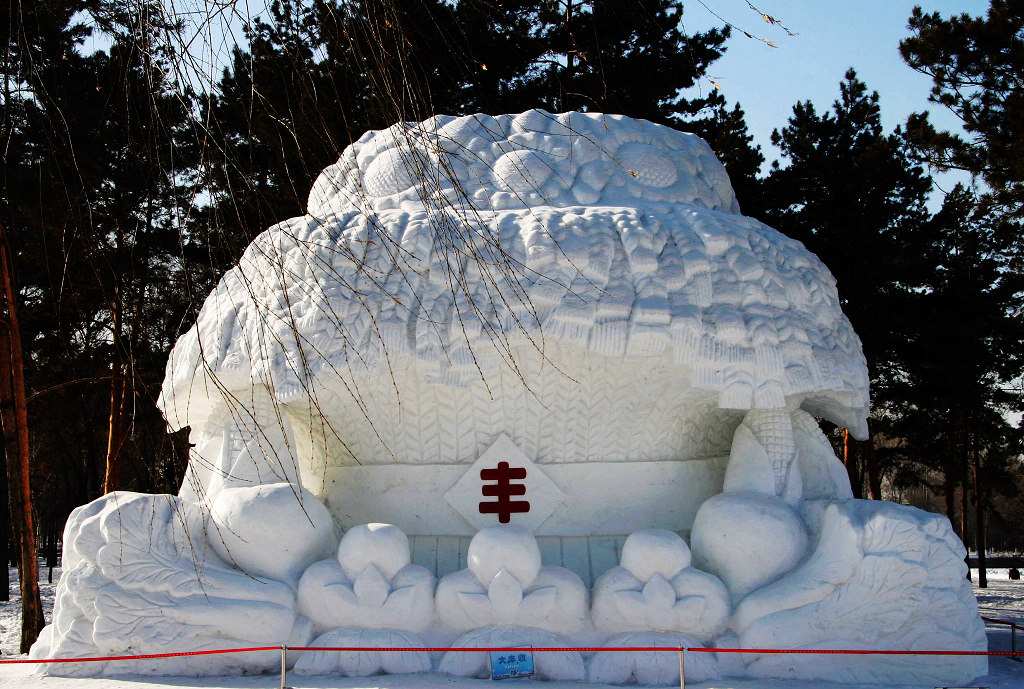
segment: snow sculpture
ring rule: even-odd
[[[411,564],[408,539],[396,526],[385,524],[367,524],[350,529],[341,540],[336,557],[318,562],[306,569],[298,585],[298,609],[321,631],[338,627],[359,627],[369,629],[389,629],[417,633],[427,628],[434,618],[434,577],[424,568]]]
[[[222,562],[212,550],[190,538],[190,534],[202,534],[202,516],[196,508],[179,498],[118,492],[107,495],[72,512],[64,532],[63,574],[58,586],[53,621],[32,650],[34,657],[87,657],[148,654],[281,644],[303,645],[313,637],[310,622],[295,613],[295,594],[287,584],[251,576]],[[103,663],[61,664],[47,667],[48,671],[61,674],[230,674],[279,668],[280,653],[270,652]]]
[[[622,546],[621,566],[609,570],[595,582],[591,615],[596,630],[616,635],[604,644],[610,647],[698,647],[725,631],[730,614],[729,594],[722,582],[714,576],[690,567],[691,553],[685,542],[674,531],[648,530],[631,534]],[[591,681],[614,684],[675,685],[679,682],[678,657],[664,652],[597,652],[591,662],[588,676]],[[702,681],[720,676],[717,661],[709,654],[687,653],[687,680]]]
[[[500,640],[517,646],[566,645],[557,635],[577,632],[585,623],[587,612],[587,590],[579,576],[564,568],[541,565],[541,554],[533,535],[518,526],[501,526],[481,530],[471,541],[467,557],[468,568],[443,577],[437,587],[436,605],[439,618],[445,627],[459,633],[476,630],[459,638],[455,645],[468,647],[497,645]],[[479,657],[461,658],[467,653],[450,651],[442,661],[442,671],[474,677],[480,670]],[[551,659],[545,671],[553,679],[577,679],[582,677],[582,663],[577,654],[567,653],[564,662]]]
[[[317,562],[306,569],[299,581],[298,606],[300,612],[312,621],[317,632],[329,631],[316,638],[310,646],[362,646],[371,650],[335,652],[311,651],[303,655],[295,665],[295,671],[301,675],[323,675],[339,672],[349,677],[426,672],[430,670],[430,659],[426,651],[384,652],[372,650],[376,648],[424,648],[423,643],[416,634],[428,628],[434,617],[434,575],[411,562],[408,537],[392,524],[363,524],[348,530],[342,538],[337,557]]]
[[[734,601],[794,568],[806,555],[809,539],[804,522],[796,512],[782,500],[755,493],[723,493],[705,502],[696,518],[691,536],[697,567],[717,575],[726,584]]]
[[[196,428],[196,453],[182,494],[208,501],[239,475],[249,482],[299,473],[303,485],[324,498],[344,528],[385,519],[411,536],[472,536],[477,529],[450,508],[444,494],[503,432],[565,493],[560,506],[535,529],[538,536],[622,536],[645,527],[687,531],[701,502],[719,491],[735,427],[747,412],[814,413],[863,435],[867,406],[867,373],[858,340],[841,312],[834,281],[824,266],[800,244],[739,213],[725,170],[701,139],[644,121],[598,114],[529,112],[517,115],[441,117],[366,134],[320,175],[309,196],[308,215],[278,224],[257,238],[208,299],[195,326],[175,345],[160,402],[171,426]]]
[[[319,500],[299,486],[287,483],[278,483],[222,490],[213,502],[206,524],[206,532],[212,549],[225,561],[252,575],[284,582],[294,587],[307,565],[333,550],[335,541],[331,515]]]
[[[806,502],[802,507],[809,522],[820,526],[816,549],[805,563],[777,581],[750,594],[737,606],[730,625],[742,647],[907,649],[911,650],[986,650],[987,642],[969,580],[963,575],[966,552],[945,517],[890,503],[854,500]],[[965,684],[988,671],[986,657],[930,656],[925,660],[912,656],[833,656],[827,664],[807,656],[744,656],[748,674],[764,677],[837,679],[848,682]]]
[[[424,648],[423,643],[416,635],[396,630],[366,629],[348,627],[333,630],[319,636],[310,647],[366,647],[365,651],[306,651],[295,664],[295,671],[301,675],[320,675],[338,673],[351,677],[360,677],[381,674],[405,674],[430,671],[431,667],[430,659],[426,651],[417,652],[409,651],[384,652],[373,650],[377,648]]]
[[[533,647],[557,648],[565,645],[565,638],[541,629],[511,626],[493,626],[470,632],[459,638],[451,647],[458,648],[520,648]],[[534,654],[535,678],[543,680],[583,680],[586,676],[583,659],[579,653],[574,651],[554,651]],[[490,664],[487,652],[447,652],[438,667],[442,673],[459,676],[483,678],[490,678]]]
[[[222,490],[235,487],[246,487],[284,482],[299,484],[299,471],[293,450],[296,442],[291,426],[280,414],[274,398],[265,387],[254,385],[244,389],[237,387],[223,390],[222,403],[195,417],[194,438],[196,460],[189,463],[189,476],[183,484],[179,495],[193,502],[211,504]],[[198,398],[194,404],[203,404]]]
[[[320,175],[310,194],[307,213],[261,233],[216,288],[170,358],[159,404],[173,429],[190,426],[195,447],[179,497],[108,496],[76,512],[68,523],[65,574],[54,620],[33,653],[59,657],[115,651],[184,650],[229,644],[293,644],[317,631],[319,647],[361,638],[416,647],[417,636],[461,636],[459,644],[508,645],[621,642],[636,643],[983,649],[986,642],[949,523],[909,508],[856,500],[815,416],[866,436],[868,375],[859,341],[844,317],[833,277],[801,244],[740,213],[723,167],[700,138],[620,116],[531,111],[515,115],[432,118],[366,134]],[[711,658],[699,653],[694,672],[889,682],[913,676],[957,684],[985,671],[985,659],[895,657],[870,660],[792,656]],[[602,681],[675,682],[667,659],[597,654],[589,676]],[[391,658],[367,652],[331,659],[325,650],[300,661],[304,671],[384,672],[426,668],[422,655]],[[148,664],[147,671],[260,670],[267,658],[217,658]],[[544,654],[536,660],[541,676],[581,679],[586,673],[580,656]],[[460,675],[485,672],[485,657],[452,653],[440,668]],[[315,563],[334,551],[334,530],[348,533],[337,558]],[[689,535],[694,568],[679,540],[664,532]],[[591,620],[584,582],[597,582]],[[431,618],[430,574],[440,577]]]
[[[750,412],[736,431],[722,493],[703,503],[693,523],[692,542],[695,563],[725,581],[735,608],[721,647],[922,650],[986,650],[987,642],[969,581],[965,577],[965,551],[946,518],[888,502],[851,500],[845,475],[823,448],[806,413]],[[809,656],[749,654],[730,661],[733,671],[752,676],[888,683],[931,681],[963,684],[988,671],[986,658],[967,656],[922,660],[913,656],[834,656],[826,663]],[[809,499],[802,499],[804,474],[808,479]]]
[[[703,642],[710,641],[725,631],[730,612],[728,593],[721,581],[709,574],[690,567],[690,552],[684,541],[674,532],[659,530],[631,533],[622,549],[621,566],[610,570],[600,577],[594,585],[591,619],[598,630],[608,633],[633,632],[678,632]],[[608,643],[613,646],[623,645],[619,637]]]
[[[606,651],[596,653],[590,664],[588,678],[590,682],[620,685],[635,684],[650,686],[679,686],[680,680],[679,660],[677,653],[650,651],[628,652]],[[634,647],[670,647],[701,648],[701,644],[694,638],[681,634],[669,634],[645,632],[620,635],[606,645],[611,646]],[[718,662],[712,653],[696,653],[688,651],[684,653],[686,682],[702,682],[723,676]]]
[[[587,590],[579,576],[564,568],[541,566],[541,553],[533,536],[519,527],[505,526],[481,530],[471,541],[467,555],[468,568],[443,577],[437,587],[436,603],[438,615],[443,625],[459,633],[492,625],[531,627],[558,634],[567,634],[579,630],[583,626],[587,613]]]
[[[423,642],[415,635],[430,626],[434,616],[434,577],[424,568],[411,564],[408,538],[394,525],[376,523],[358,526],[348,531],[342,539],[336,557],[315,563],[305,570],[298,585],[298,611],[311,620],[318,631],[330,630],[318,637],[311,646],[361,646],[370,649],[382,647],[423,648]],[[431,665],[427,652],[389,653],[369,650],[364,652],[312,652],[302,657],[295,668],[301,675],[323,674],[339,671],[349,676],[416,672],[429,670]]]

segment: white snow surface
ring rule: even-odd
[[[331,515],[325,506],[314,496],[300,487],[285,482],[227,489],[221,492],[213,503],[207,522],[208,541],[219,556],[249,574],[285,582],[294,587],[303,573],[310,564],[335,550],[335,540]],[[278,547],[269,552],[262,537],[269,532],[275,533]]]
[[[434,618],[434,577],[425,568],[411,564],[409,545],[406,535],[392,525],[375,523],[356,527],[348,531],[341,540],[335,557],[315,563],[304,572],[298,584],[297,603],[299,612],[312,621],[318,633],[334,631],[345,637],[344,628],[360,628],[364,630],[384,630],[383,639],[390,633],[401,637],[404,632],[417,633],[427,628]],[[390,644],[363,642],[369,646],[386,646]],[[326,642],[320,645],[354,645]]]
[[[433,404],[419,385],[467,391],[459,406],[471,407],[475,388],[503,389],[503,371],[531,365],[531,351],[565,372],[583,358],[598,376],[635,376],[622,363],[638,360],[667,367],[663,377],[678,383],[674,418],[691,416],[706,403],[723,410],[774,409],[799,406],[862,434],[866,429],[869,380],[860,342],[841,310],[835,282],[827,268],[800,243],[740,213],[723,166],[701,138],[642,120],[591,113],[552,114],[535,110],[516,115],[440,117],[367,133],[320,175],[310,194],[308,214],[279,223],[259,236],[209,296],[194,327],[178,341],[169,362],[160,404],[171,426],[201,428],[231,402],[247,401],[253,387],[265,388],[280,404],[309,407],[310,399],[360,463],[417,463],[436,454],[423,442],[407,450],[385,421],[393,405],[387,390],[398,387],[406,415]],[[578,452],[560,460],[561,447],[534,456],[544,461],[610,461],[613,457]],[[643,451],[651,459],[677,458],[678,443]],[[513,412],[518,398],[502,390],[503,413]],[[440,460],[471,463],[477,454],[464,451]],[[363,414],[376,429],[349,429]],[[650,428],[673,424],[654,416]],[[572,425],[552,414],[552,425]],[[621,397],[622,410],[636,403]]]
[[[0,687],[14,689],[262,689],[278,685],[278,674],[216,677],[157,677],[126,675],[115,678],[70,678],[35,675],[32,665],[0,665]],[[297,689],[438,689],[485,689],[494,685],[490,681],[442,675],[436,673],[347,678],[338,674],[310,677],[288,672],[288,685]],[[981,615],[1024,624],[1024,581],[1008,581],[1008,569],[988,569],[988,589],[974,588]],[[909,684],[837,684],[829,682],[787,679],[744,679],[728,678],[687,684],[702,689],[878,689],[881,685],[893,689],[933,689],[934,683],[924,682]],[[26,658],[16,654],[20,632],[20,601],[16,568],[11,568],[10,602],[0,603],[0,646],[4,659]],[[969,686],[984,686],[993,689],[1017,689],[1024,684],[1024,663],[1016,663],[1005,657],[994,657],[990,659],[989,674],[975,679]],[[513,684],[520,689],[609,689],[609,685],[570,681],[541,682],[519,679]],[[54,584],[47,584],[47,567],[40,562],[41,593],[47,621],[51,619],[55,588],[62,573],[59,566],[54,569]],[[1007,627],[990,623],[986,625],[989,647],[993,651],[1010,651],[1010,633]],[[975,568],[971,574],[976,585],[978,577]],[[1017,641],[1024,647],[1024,638]]]
[[[473,538],[468,551],[468,568],[443,577],[438,584],[436,599],[437,614],[444,628],[464,634],[456,644],[461,646],[492,645],[480,639],[501,639],[506,628],[533,627],[534,631],[510,632],[511,638],[521,638],[526,643],[537,645],[530,635],[541,629],[547,638],[580,631],[588,617],[588,590],[578,575],[562,567],[541,566],[541,554],[535,538],[527,530],[512,526],[484,528]],[[480,628],[498,626],[494,633],[479,634]],[[456,658],[450,665],[458,665],[462,662]],[[574,676],[555,672],[558,677]],[[568,645],[563,640],[555,645]]]

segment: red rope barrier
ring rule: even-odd
[[[0,664],[35,664],[58,663],[92,662],[126,660],[150,659],[191,656],[195,656],[263,651],[280,651],[282,646],[272,646],[268,647],[258,647],[231,649],[222,649],[141,655],[130,655],[99,657],[71,658],[37,659],[18,659],[0,660]]]
[[[879,650],[857,649],[770,649],[726,648],[689,648],[685,651],[696,652],[762,654],[840,654],[863,655],[932,655],[955,656],[1020,656],[1022,652],[972,651],[926,650]]]
[[[663,646],[645,647],[524,647],[520,648],[498,647],[462,647],[458,648],[436,647],[287,647],[287,650],[300,651],[363,652],[371,651],[384,652],[559,652],[677,652],[683,651],[707,653],[782,654],[839,654],[862,655],[928,655],[951,656],[1020,656],[1021,652],[925,650],[814,649],[759,649],[737,648],[699,648]],[[36,664],[90,662],[149,659],[282,650],[281,646],[259,647],[152,654],[78,658],[34,659],[18,659],[0,660],[0,664]]]

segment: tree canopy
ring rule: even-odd
[[[965,13],[945,19],[938,13],[926,13],[916,6],[908,22],[912,35],[900,43],[901,54],[909,66],[931,77],[933,84],[929,100],[951,111],[959,120],[963,133],[944,131],[935,128],[927,112],[913,114],[907,122],[907,134],[929,162],[941,169],[960,169],[981,177],[992,191],[992,199],[1018,217],[1024,214],[1024,5],[1012,0],[992,0],[986,17],[973,17]]]
[[[895,339],[899,339],[901,285],[914,285],[921,277],[910,230],[925,221],[931,181],[911,160],[899,132],[883,133],[877,92],[870,91],[851,69],[840,84],[840,96],[829,112],[819,114],[811,102],[797,103],[787,126],[773,133],[772,141],[781,149],[786,164],[775,162],[765,182],[766,221],[792,237],[801,240],[829,266],[836,279],[844,310],[864,342],[875,397],[884,391],[894,363],[887,360]]]

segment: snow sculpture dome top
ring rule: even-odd
[[[345,151],[340,160],[322,173],[310,193],[308,212],[320,218],[332,213],[382,211],[408,206],[436,206],[439,191],[457,212],[466,208],[496,210],[531,207],[628,206],[653,202],[683,204],[736,214],[740,212],[724,168],[703,139],[645,121],[619,116],[576,112],[557,115],[535,110],[518,115],[439,117],[420,123],[402,123],[380,132],[369,132]]]
[[[504,431],[536,463],[669,460],[725,455],[744,410],[801,408],[864,435],[868,404],[866,367],[859,340],[841,310],[834,279],[824,265],[801,244],[740,213],[725,170],[703,139],[649,122],[593,113],[551,114],[535,110],[516,115],[441,117],[367,133],[320,175],[310,194],[307,215],[278,224],[258,237],[206,301],[195,326],[176,343],[160,401],[171,426],[201,428],[242,391],[264,387],[294,425],[320,424],[306,453],[313,465],[470,464]],[[444,409],[458,410],[459,419],[445,417]],[[387,514],[364,519],[393,521]]]

